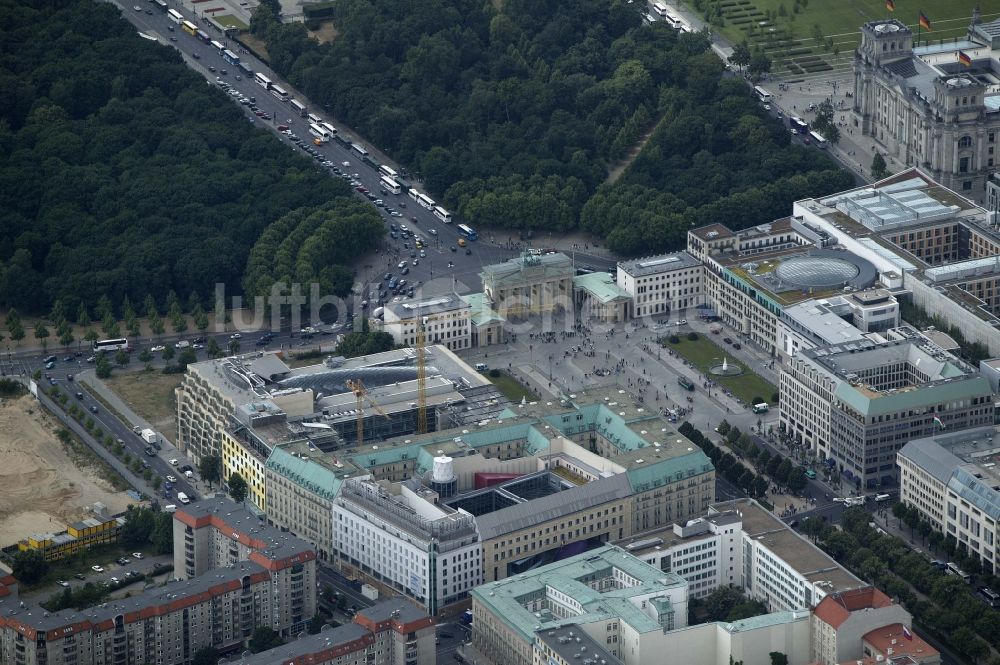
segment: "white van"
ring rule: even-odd
[[[888,494],[882,493],[884,494],[879,494],[875,495],[875,499],[874,497],[875,502],[882,502],[889,501],[892,497]]]
[[[482,372],[488,370],[488,365],[484,363],[477,363],[475,367],[477,371]]]
[[[168,504],[163,507],[163,511],[168,513],[172,513],[176,512],[177,508],[176,504]]]
[[[177,498],[181,503],[186,505],[186,504],[190,503],[190,500],[185,493],[181,492],[177,492]]]

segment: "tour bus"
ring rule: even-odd
[[[399,195],[401,193],[402,189],[398,182],[382,174],[380,181],[380,186],[384,189],[395,195]]]
[[[235,53],[227,49],[222,51],[222,56],[225,61],[233,65],[239,65],[240,59]]]
[[[113,339],[97,340],[93,342],[93,350],[95,353],[102,352],[115,352],[119,350],[124,350],[128,351],[130,347],[127,338],[117,338]]]
[[[211,40],[209,35],[204,31],[199,29],[196,33],[196,38],[203,43],[210,44]]]
[[[161,12],[166,13],[169,8],[165,0],[153,0],[153,3]]]
[[[289,101],[290,98],[289,95],[284,89],[277,85],[272,83],[270,89],[272,95],[280,101],[285,102]]]
[[[254,72],[245,62],[242,61],[236,66],[248,76],[252,76]]]
[[[364,147],[357,143],[351,143],[351,149],[360,156],[364,157],[368,155],[368,151]]]
[[[320,125],[315,123],[311,123],[309,127],[309,131],[311,135],[323,142],[327,142],[330,138],[326,130]]]
[[[271,80],[261,72],[257,72],[254,77],[255,82],[266,90],[271,88],[272,84]]]
[[[328,122],[320,122],[319,125],[326,131],[328,140],[329,139],[334,137],[338,134],[338,130]]]
[[[434,216],[444,223],[448,224],[452,223],[452,215],[447,210],[440,206],[435,206],[433,212]]]
[[[668,14],[667,9],[664,5],[658,2],[652,3],[652,8],[655,15],[662,19],[666,18]]]
[[[755,86],[754,90],[759,100],[763,103],[770,103],[772,100],[772,95],[766,90],[759,86]]]
[[[398,182],[399,177],[396,171],[390,167],[386,165],[379,165],[379,171],[381,175],[389,178]]]
[[[306,116],[308,122],[312,124],[318,124],[322,122],[320,118],[314,114],[308,113]]]
[[[808,134],[809,130],[809,126],[805,121],[798,117],[789,117],[789,125],[796,133],[801,135]]]
[[[183,30],[192,36],[195,36],[198,30],[197,26],[193,23],[187,20],[182,20],[181,25]]]
[[[686,390],[690,391],[694,391],[695,387],[693,383],[685,376],[679,376],[677,380],[678,384],[679,385]]]
[[[433,210],[436,204],[432,199],[415,188],[411,188],[408,193],[409,197],[427,210]]]
[[[828,143],[826,139],[821,135],[817,132],[813,130],[809,132],[809,136],[819,149],[826,149]]]
[[[210,40],[210,44],[220,55],[227,48],[223,44],[216,40]]]
[[[300,117],[307,117],[308,113],[307,107],[299,101],[292,99],[290,105],[293,110],[299,113]]]
[[[183,20],[183,15],[178,12],[177,10],[173,9],[169,9],[167,12],[168,17],[176,24],[181,24]]]
[[[456,227],[460,234],[469,240],[474,241],[478,239],[478,234],[475,230],[468,226],[464,224],[460,224]]]

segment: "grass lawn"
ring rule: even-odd
[[[224,15],[214,15],[213,18],[221,25],[227,28],[234,28],[243,31],[248,31],[250,26],[229,13]]]
[[[172,374],[166,375],[156,371],[144,371],[123,373],[116,371],[113,376],[105,381],[130,408],[149,422],[170,441],[176,441],[176,404],[174,390],[183,379],[184,374]]]
[[[516,380],[508,374],[502,372],[496,377],[486,375],[489,380],[494,383],[499,391],[510,401],[515,404],[521,403],[523,397],[529,402],[538,400],[538,396],[525,388]]]
[[[760,397],[770,403],[777,390],[774,386],[754,373],[743,363],[736,360],[723,349],[702,335],[694,342],[681,335],[677,344],[669,343],[665,337],[661,341],[663,346],[675,351],[694,365],[704,374],[709,375],[709,368],[722,362],[723,357],[728,358],[728,364],[741,367],[744,371],[742,375],[731,377],[712,376],[718,384],[723,386],[749,406],[755,397]]]
[[[720,0],[717,4],[722,14],[721,27],[717,17],[712,17],[713,29],[720,32],[733,44],[747,40],[750,44],[763,46],[773,60],[772,72],[781,75],[816,75],[829,70],[834,63],[842,67],[847,64],[860,40],[860,27],[867,21],[893,17],[908,25],[916,34],[919,6],[898,4],[895,13],[887,12],[884,0],[844,0],[837,2],[814,0],[799,6],[799,13],[794,12],[795,0]],[[939,0],[924,6],[923,10],[932,23],[933,31],[920,30],[920,44],[948,41],[964,36],[977,0]],[[987,10],[982,19],[989,21],[998,15]],[[818,29],[823,41],[816,39]],[[689,8],[696,3],[688,0]]]

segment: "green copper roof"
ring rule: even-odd
[[[616,284],[614,277],[605,272],[596,272],[582,275],[574,277],[574,288],[583,289],[592,295],[595,299],[604,304],[616,301],[631,300],[630,294]]]
[[[633,599],[646,599],[651,595],[685,585],[685,581],[675,573],[665,572],[640,560],[616,546],[605,546],[579,555],[495,582],[482,585],[471,591],[474,600],[489,609],[500,620],[505,622],[527,642],[533,642],[537,627],[549,628],[569,624],[584,624],[598,621],[621,620],[640,633],[662,630],[662,624],[641,610]],[[568,615],[560,618],[546,613],[539,617],[525,607],[528,602],[545,596],[548,589],[562,593],[571,599],[567,605]],[[616,569],[634,581],[634,586],[613,586],[603,593],[593,587],[597,579],[614,577]],[[658,612],[672,611],[670,603],[662,602],[657,605]]]
[[[342,483],[337,473],[314,460],[292,455],[281,447],[277,445],[272,451],[266,463],[267,468],[285,477],[315,494],[331,501],[336,498]]]
[[[626,472],[634,492],[643,492],[665,484],[703,473],[710,473],[713,469],[713,465],[705,453],[700,448],[696,448],[691,452],[685,455],[659,460],[654,459],[646,460],[641,464],[635,465]],[[654,455],[654,449],[649,449],[650,455]]]
[[[486,297],[484,293],[476,293],[459,296],[470,306],[472,325],[479,326],[495,323],[502,323],[506,320],[494,310],[490,302]]]

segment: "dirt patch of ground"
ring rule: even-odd
[[[170,441],[177,441],[176,419],[176,398],[173,390],[181,384],[184,374],[163,374],[159,372],[144,371],[141,372],[117,373],[104,381],[130,408],[147,421]]]
[[[309,36],[321,44],[331,42],[339,35],[339,33],[331,20],[321,23],[319,30],[308,32]]]
[[[76,454],[54,434],[60,428],[57,420],[42,409],[32,397],[26,396],[14,400],[6,399],[0,401],[0,468],[0,545],[9,545],[34,533],[63,530],[68,523],[86,517],[86,508],[96,502],[103,502],[112,514],[123,511],[132,500],[123,492],[116,491],[109,482],[99,476],[96,466],[91,465],[84,456]]]

